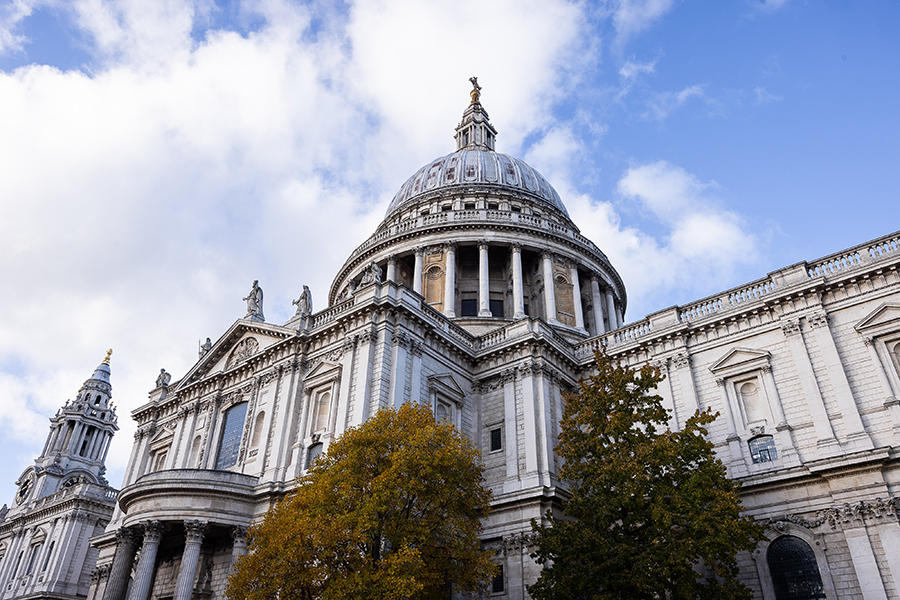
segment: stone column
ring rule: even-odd
[[[573,262],[570,266],[570,276],[573,288],[573,308],[575,315],[575,327],[584,331],[585,327],[581,295],[581,289],[578,272],[577,264]]]
[[[828,322],[828,316],[823,312],[807,316],[807,320],[812,328],[827,369],[828,376],[840,407],[846,434],[845,450],[865,450],[873,448],[873,443],[863,424],[862,420],[839,355]]]
[[[445,272],[444,307],[443,314],[450,318],[456,318],[455,309],[455,294],[456,264],[455,253],[456,243],[448,243],[445,247]]]
[[[134,558],[137,547],[137,537],[135,532],[123,527],[116,531],[116,548],[106,587],[104,591],[103,600],[122,600],[124,597]]]
[[[231,535],[233,542],[231,564],[229,568],[229,574],[233,571],[237,561],[247,553],[247,527],[236,526],[231,529]]]
[[[393,256],[388,257],[387,266],[386,276],[386,280],[396,283],[396,257],[392,255]]]
[[[539,427],[537,420],[538,407],[536,406],[535,381],[534,373],[537,366],[530,362],[519,366],[523,412],[523,436],[525,444],[525,473],[521,475],[523,487],[535,486],[540,484],[538,459]]]
[[[417,293],[422,294],[422,288],[423,266],[425,248],[415,248],[415,261],[413,279],[413,290]]]
[[[607,314],[610,330],[618,329],[616,314],[615,300],[611,289],[607,289],[605,292],[607,307]]]
[[[501,375],[501,381],[503,386],[504,408],[504,422],[506,441],[505,449],[506,467],[506,476],[503,489],[504,493],[515,491],[520,488],[518,468],[518,448],[517,425],[515,368],[505,369]]]
[[[591,278],[591,287],[593,310],[595,325],[595,335],[599,335],[605,333],[606,329],[604,325],[603,318],[602,302],[599,285],[598,277],[594,274]]]
[[[835,455],[841,451],[840,445],[836,438],[820,392],[801,331],[799,321],[792,319],[784,319],[782,323],[782,330],[788,341],[791,354],[798,375],[805,400],[812,419],[817,438],[817,446],[821,458]]]
[[[729,433],[726,439],[729,447],[730,459],[729,464],[730,470],[729,477],[740,477],[748,474],[746,459],[744,454],[742,441],[736,432],[737,427],[735,413],[735,408],[732,403],[732,395],[728,393],[728,389],[733,383],[717,377],[716,382],[721,391],[721,400],[725,410],[726,421]]]
[[[521,246],[518,244],[511,244],[512,259],[513,287],[514,319],[520,319],[526,316],[524,310],[524,291],[521,256]]]
[[[762,367],[762,384],[765,394],[774,410],[777,423],[776,428],[776,435],[780,449],[782,461],[785,466],[792,466],[799,465],[800,461],[791,432],[792,428],[787,422],[783,406],[770,365]]]
[[[677,370],[681,390],[685,409],[685,421],[695,414],[696,411],[700,409],[697,393],[692,373],[690,356],[685,353],[680,353],[672,357],[672,364]]]
[[[553,278],[552,257],[549,251],[545,251],[542,255],[542,263],[544,283],[545,314],[547,322],[557,323],[557,318]]]
[[[478,295],[479,301],[479,317],[488,317],[492,316],[489,303],[489,257],[488,253],[489,245],[486,241],[478,242],[479,254],[479,291]]]
[[[620,306],[616,306],[615,311],[617,327],[622,327],[624,324],[624,316]]]
[[[857,576],[862,594],[864,600],[888,600],[877,562],[866,527],[844,528],[844,535],[849,549],[854,570]]]
[[[143,524],[144,532],[143,541],[134,579],[128,598],[132,600],[147,600],[153,580],[157,552],[162,537],[163,527],[159,521],[148,521]]]
[[[197,571],[201,547],[208,523],[197,520],[186,520],[184,524],[186,535],[185,547],[180,566],[173,600],[191,600]]]
[[[356,371],[354,407],[348,426],[354,427],[362,423],[367,417],[371,392],[374,347],[377,342],[377,333],[366,328],[357,337],[357,346],[359,354],[358,365]]]

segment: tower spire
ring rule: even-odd
[[[481,89],[476,76],[469,79],[474,88],[470,91],[471,102],[464,112],[461,123],[456,127],[455,139],[457,143],[457,151],[464,150],[472,150],[493,151],[497,132],[491,123],[487,112],[480,103]]]

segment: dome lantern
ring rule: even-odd
[[[497,132],[489,121],[489,116],[480,103],[480,87],[477,81],[477,77],[471,77],[470,82],[474,85],[470,94],[472,99],[470,104],[464,112],[462,120],[456,128],[455,138],[457,143],[457,151],[464,150],[471,150],[494,151]]]

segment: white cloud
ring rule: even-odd
[[[790,0],[749,0],[749,4],[754,11],[766,13],[773,13],[785,7],[789,4]]]
[[[616,4],[613,15],[613,21],[621,41],[625,40],[649,27],[659,21],[673,6],[673,0],[619,0]]]
[[[665,119],[671,112],[683,106],[690,100],[694,98],[700,99],[708,101],[704,89],[705,86],[699,84],[684,88],[683,90],[676,92],[668,92],[654,93],[648,101],[648,110],[645,116],[661,121]]]
[[[109,457],[110,480],[117,485],[132,442],[129,411],[143,402],[161,366],[179,377],[196,359],[197,339],[216,337],[245,312],[242,298],[255,278],[265,290],[265,314],[271,322],[285,322],[304,283],[313,289],[316,309],[326,306],[329,281],[352,250],[375,230],[387,202],[406,177],[429,158],[453,150],[452,131],[468,101],[468,76],[478,75],[484,88],[483,100],[500,132],[500,150],[514,152],[528,134],[552,125],[548,106],[573,86],[582,61],[590,60],[580,6],[560,1],[476,3],[361,0],[341,15],[328,3],[300,6],[279,0],[246,1],[240,10],[262,22],[253,32],[207,31],[200,42],[190,36],[194,24],[208,20],[212,6],[201,1],[79,0],[61,13],[94,42],[90,73],[33,65],[0,74],[0,278],[10,284],[0,300],[0,438],[29,457],[37,454],[47,432],[47,417],[75,393],[111,345],[113,393],[122,426]],[[13,48],[22,16],[2,21],[4,49]],[[13,481],[25,464],[15,464],[2,481]]]
[[[635,80],[640,74],[647,73],[655,73],[655,68],[658,61],[654,60],[650,62],[644,63],[637,62],[631,59],[628,59],[619,70],[620,76],[626,80]]]
[[[763,87],[757,86],[754,90],[755,99],[757,104],[761,104],[773,102],[778,102],[784,99],[783,97],[769,92]]]

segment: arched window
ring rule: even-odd
[[[307,455],[307,459],[306,468],[309,469],[312,465],[318,456],[322,453],[323,447],[323,443],[315,443],[309,447]]]
[[[782,536],[773,541],[769,546],[766,559],[768,564],[777,600],[809,600],[826,598],[822,581],[819,572],[814,552],[806,542],[794,536]]]
[[[318,395],[315,404],[315,411],[313,417],[313,431],[320,431],[326,429],[331,399],[331,392],[323,392]]]
[[[775,445],[773,436],[769,435],[763,435],[752,438],[748,443],[751,456],[753,463],[763,463],[777,460],[777,450]]]
[[[260,440],[265,417],[265,412],[261,411],[257,416],[255,420],[251,443],[251,447],[256,448],[259,444]]]
[[[202,441],[202,437],[198,434],[194,439],[192,443],[190,454],[189,463],[186,468],[199,468],[200,465],[198,464],[199,458],[200,446]]]
[[[227,469],[235,465],[237,461],[244,423],[247,411],[247,403],[245,402],[231,407],[225,412],[215,468],[219,470]]]
[[[439,266],[435,265],[428,268],[424,274],[424,295],[428,304],[442,304],[444,293],[444,270]]]

